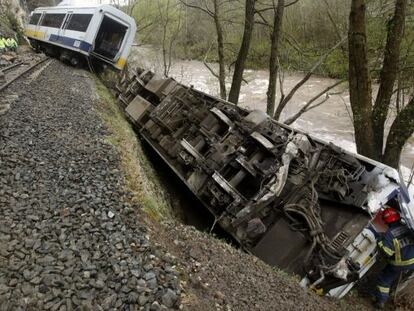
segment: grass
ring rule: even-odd
[[[173,213],[166,195],[154,170],[143,151],[141,144],[131,126],[127,121],[118,105],[116,99],[98,78],[95,78],[96,91],[99,98],[97,105],[97,110],[110,132],[107,141],[117,148],[121,158],[121,168],[124,174],[126,190],[132,193],[131,203],[141,205],[146,213],[152,218],[157,221],[172,218]]]

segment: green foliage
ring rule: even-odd
[[[268,65],[269,54],[270,44],[270,40],[261,40],[253,39],[250,52],[247,61],[246,66],[249,68],[255,69],[259,69],[266,68]]]
[[[334,51],[333,51],[322,66],[321,67],[321,72],[325,75],[331,77],[345,78],[347,76],[348,72],[348,65],[347,54],[342,51],[338,49]]]
[[[279,59],[282,69],[297,71],[307,71],[342,38],[347,36],[348,28],[348,22],[351,0],[325,0],[321,1],[307,0],[302,0],[285,9]],[[171,39],[173,33],[176,37],[176,41],[170,52],[173,57],[189,59],[206,60],[210,62],[217,62],[217,52],[216,31],[213,18],[199,9],[186,7],[178,0],[138,1],[133,14],[138,23],[138,41],[142,44],[160,45],[163,31],[162,23],[168,10],[170,19],[167,39]],[[392,11],[392,6],[386,7],[379,2],[371,1],[368,5],[367,21],[368,43],[368,49],[371,71],[375,74],[379,72],[383,55],[387,28]],[[221,6],[223,14],[220,18],[223,26],[225,43],[225,58],[227,65],[233,65],[242,39],[244,11],[243,1],[231,1],[217,0]],[[270,31],[273,20],[273,10],[264,10],[262,14],[263,19],[256,13],[256,21],[247,63],[247,68],[258,69],[268,68],[270,50]],[[346,41],[342,46],[330,54],[326,61],[317,69],[316,74],[337,78],[346,78],[348,69],[348,47]],[[408,60],[414,59],[412,44],[414,38],[413,23],[407,23],[406,30],[406,37],[403,43],[403,55],[408,50]],[[210,11],[213,10],[213,0],[202,1],[186,0],[188,4],[201,6],[206,3]],[[265,8],[272,4],[270,0],[258,1],[257,8]],[[180,20],[182,24],[178,32],[173,32]],[[411,71],[405,71],[408,77],[413,76]]]

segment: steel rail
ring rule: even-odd
[[[4,68],[5,69],[0,70],[0,71],[5,72],[10,70],[23,64],[25,63],[23,62],[18,62],[20,63],[13,64],[9,66]]]
[[[28,68],[12,79],[6,83],[4,85],[0,86],[0,92],[1,92],[7,88],[9,86],[15,81],[21,77],[26,73],[42,63],[49,59],[50,58],[46,57],[45,58],[37,62]]]

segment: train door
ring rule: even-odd
[[[66,29],[71,20],[73,15],[73,11],[68,11],[60,29],[59,30],[59,34],[58,32],[59,37],[65,37],[65,35]]]
[[[121,21],[105,14],[100,25],[98,32],[95,39],[93,53],[95,55],[111,61],[116,61],[119,56],[121,50],[129,27]]]
[[[36,23],[35,32],[37,34],[39,34],[40,28],[43,22],[43,20],[45,16],[45,11],[44,11],[40,13],[42,14],[41,15],[37,24]]]

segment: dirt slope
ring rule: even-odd
[[[372,310],[368,301],[353,297],[338,301],[334,299],[323,298],[307,291],[299,286],[299,279],[267,265],[255,257],[247,254],[212,236],[198,231],[191,227],[182,225],[175,222],[169,222],[162,225],[155,223],[150,224],[152,240],[162,245],[165,250],[175,256],[179,263],[178,270],[182,272],[183,285],[182,304],[185,310],[306,310]]]

